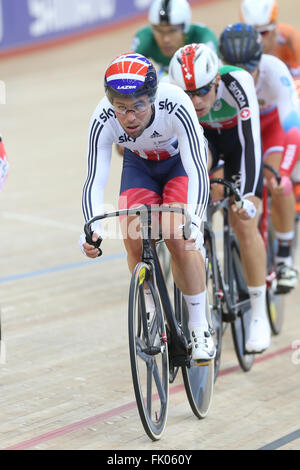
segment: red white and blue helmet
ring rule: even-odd
[[[128,53],[125,53],[114,59],[108,67],[105,73],[104,85],[106,96],[112,104],[113,98],[119,97],[118,98],[130,97],[137,98],[143,95],[147,95],[152,103],[155,98],[157,87],[157,73],[152,63],[147,58],[140,54],[132,52]]]

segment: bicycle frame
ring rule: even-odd
[[[159,292],[165,317],[170,331],[171,344],[169,344],[169,357],[172,361],[174,366],[187,365],[188,342],[177,322],[165,281],[158,256],[155,247],[151,238],[151,207],[148,211],[140,214],[140,228],[142,236],[142,262],[144,262],[151,265],[151,272],[154,279],[154,283]],[[179,291],[176,285],[174,283],[174,299],[175,309],[180,308],[178,304],[179,298]]]
[[[268,234],[269,220],[270,212],[268,200],[269,196],[269,193],[268,188],[266,184],[263,185],[262,200],[262,214],[261,219],[260,230],[265,246],[267,252],[268,246]],[[264,162],[263,167],[269,171],[274,175],[276,179],[278,184],[280,184],[281,180],[281,176],[280,175],[271,165],[265,163]]]
[[[239,310],[246,308],[250,306],[250,302],[249,298],[236,303],[232,303],[229,288],[228,280],[233,278],[232,246],[234,245],[239,252],[239,247],[229,223],[228,205],[229,203],[229,193],[224,200],[214,205],[217,211],[223,210],[224,242],[223,240],[224,250],[224,275],[221,268],[219,260],[217,256],[213,259],[213,268],[215,275],[217,272],[217,277],[214,275],[215,279],[219,279],[220,283],[216,288],[217,295],[223,304],[223,322],[233,322],[235,319]],[[222,179],[218,178],[216,179],[212,179],[211,182],[221,184],[227,187],[230,192],[235,195],[237,201],[241,199],[233,184],[229,183]],[[205,231],[212,243],[214,252],[217,253],[214,231],[210,225],[211,219],[211,214],[209,214],[210,221],[205,224]],[[245,297],[247,297],[247,293],[245,291]],[[226,307],[226,311],[224,311],[224,306]]]
[[[135,209],[126,209],[101,215],[95,217],[85,224],[84,230],[86,235],[86,239],[91,243],[95,244],[98,242],[92,242],[91,225],[96,221],[110,217],[116,217],[126,215],[137,215],[140,219],[140,228],[142,240],[142,262],[151,266],[151,274],[155,273],[154,279],[155,287],[157,287],[161,298],[163,309],[168,326],[170,330],[171,342],[169,346],[169,356],[173,361],[175,365],[188,365],[185,361],[187,357],[188,346],[188,342],[179,326],[175,316],[174,310],[172,306],[156,250],[153,246],[153,241],[151,237],[151,214],[159,212],[174,212],[183,214],[186,220],[184,232],[185,238],[189,238],[191,220],[189,214],[183,209],[177,207],[153,208],[147,205],[143,205]],[[174,299],[176,304],[176,297],[179,289],[174,285],[175,293]]]

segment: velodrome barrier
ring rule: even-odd
[[[152,0],[0,0],[0,57],[45,46],[50,45],[99,32],[103,29],[128,22],[147,14],[150,5]],[[191,5],[203,2],[210,0],[190,0]]]

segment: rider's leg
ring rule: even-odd
[[[279,290],[281,282],[283,285],[282,289],[289,289],[295,287],[297,280],[297,272],[291,267],[292,261],[290,255],[294,228],[295,208],[295,200],[293,194],[285,195],[280,193],[270,182],[273,175],[265,169],[264,173],[268,181],[268,187],[270,188],[272,199],[272,206],[271,210],[272,216],[272,222],[277,233],[278,245],[278,262],[283,261],[277,269],[277,285]],[[285,146],[286,139],[286,135],[281,125],[277,109],[267,114],[261,115],[261,127],[263,150],[264,161],[272,166],[277,170],[279,170]],[[290,283],[290,287],[286,286]]]
[[[188,309],[189,315],[188,325],[192,343],[192,355],[195,360],[208,360],[213,358],[215,354],[215,347],[209,329],[208,321],[206,317],[206,280],[205,265],[202,253],[198,250],[187,250],[185,241],[182,236],[183,232],[181,227],[183,222],[181,214],[163,214],[162,219],[162,233],[171,255],[172,263],[172,270],[174,281],[183,294]]]
[[[296,164],[292,173],[291,177],[293,184],[293,190],[295,198],[296,204],[296,213],[299,214],[300,212],[300,156],[299,154],[299,158]]]
[[[247,339],[246,348],[247,352],[259,352],[265,350],[270,344],[270,329],[266,309],[266,254],[264,244],[258,228],[257,215],[255,218],[247,220],[241,220],[236,213],[230,212],[230,223],[236,234],[240,247],[241,259],[250,297],[251,305],[251,321],[249,335]],[[256,197],[249,197],[258,210],[260,200]]]
[[[294,236],[295,210],[295,198],[293,192],[287,195],[278,193],[270,182],[272,177],[269,171],[265,169],[265,175],[268,181],[268,185],[271,195],[271,212],[272,220],[278,242],[278,250],[276,255],[278,292],[287,292],[296,286],[297,282],[297,272],[293,269],[292,264],[291,250]],[[265,161],[278,171],[283,154],[274,152],[269,154],[266,158]]]
[[[267,170],[265,170],[265,176],[267,179],[269,189],[272,197],[271,204],[271,210],[272,220],[275,231],[281,233],[281,234],[293,232],[294,228],[294,219],[295,201],[293,193],[287,195],[281,194],[279,196],[270,183],[270,179],[274,176]],[[265,162],[267,163],[277,170],[279,170],[282,154],[280,153],[271,153],[266,157]]]
[[[260,286],[265,283],[266,275],[266,254],[264,244],[258,228],[258,217],[256,214],[255,218],[247,220],[241,220],[237,214],[230,210],[230,223],[235,232],[236,235],[239,242],[241,253],[241,259],[247,284],[250,286]],[[259,208],[260,200],[255,196],[247,198],[254,203],[257,209]]]

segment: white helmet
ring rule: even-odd
[[[190,91],[198,89],[207,85],[215,78],[218,72],[219,64],[219,60],[217,55],[211,48],[204,44],[198,44],[194,43],[178,49],[172,58],[169,67],[169,76],[170,82],[177,85],[186,91]]]
[[[191,19],[191,10],[189,4],[186,0],[153,0],[150,8],[148,18],[150,24],[155,25],[165,24],[176,25],[183,25],[183,30],[185,34],[189,31]]]
[[[276,21],[278,12],[278,8],[276,0],[243,0],[241,6],[241,17],[244,22],[253,26],[260,26],[267,25]]]

